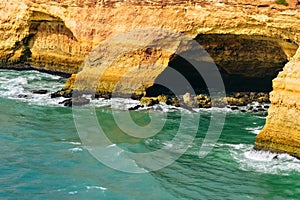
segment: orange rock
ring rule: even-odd
[[[265,128],[258,136],[255,144],[257,149],[265,149],[280,152],[285,152],[300,157],[300,53],[300,48],[294,57],[295,51],[300,43],[300,13],[296,8],[277,5],[273,0],[263,0],[259,1],[247,0],[206,1],[193,0],[189,1],[160,1],[156,0],[144,1],[137,0],[128,2],[120,1],[72,0],[68,1],[58,0],[1,0],[0,5],[0,66],[5,68],[29,65],[37,69],[74,74],[78,72],[86,56],[103,41],[113,36],[136,28],[149,27],[166,28],[195,37],[199,35],[215,34],[220,35],[228,34],[241,37],[247,44],[251,45],[251,52],[256,50],[253,42],[259,40],[261,45],[257,49],[261,52],[256,58],[250,59],[252,54],[243,49],[243,45],[235,45],[240,48],[234,51],[229,47],[222,49],[217,46],[213,51],[223,50],[223,56],[214,58],[219,61],[236,56],[240,61],[248,60],[248,65],[254,68],[246,73],[255,73],[262,74],[263,70],[259,72],[255,60],[268,61],[289,62],[284,69],[274,81],[274,90],[271,95],[272,104]],[[133,74],[132,81],[120,86],[120,91],[127,93],[133,93],[127,87],[138,83],[142,83],[140,88],[135,88],[141,94],[146,87],[152,86],[157,76],[167,67],[173,52],[164,52],[158,49],[149,52],[146,48],[126,54],[107,70],[98,85],[91,86],[84,76],[77,77],[81,89],[92,89],[100,91],[112,92],[120,78],[124,76],[135,66],[142,64],[145,68]],[[228,65],[228,73],[239,73],[246,69],[229,67],[236,60],[232,60]],[[65,88],[71,89],[76,76],[72,76],[67,82]],[[150,63],[156,63],[159,68],[151,68]],[[86,75],[94,74],[94,70],[89,70]],[[262,49],[268,52],[264,55]],[[264,72],[270,72],[267,67]],[[288,0],[289,4],[295,1]],[[269,58],[273,55],[273,59]]]

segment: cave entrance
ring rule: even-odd
[[[282,70],[284,66],[296,52],[299,46],[289,40],[277,39],[268,37],[260,36],[232,35],[224,34],[200,34],[195,39],[208,53],[214,61],[223,79],[226,91],[226,93],[239,92],[270,92],[272,89],[272,81],[278,74],[278,72]],[[187,88],[187,86],[181,85],[175,86],[180,88],[177,92],[183,94],[193,89],[196,94],[207,93],[207,87],[202,77],[189,62],[177,55],[173,55],[167,68],[157,78],[155,82],[156,83],[163,79],[169,79],[168,67],[176,70],[186,78],[193,88]],[[147,96],[156,96],[162,94],[173,94],[168,89],[158,84],[155,84],[146,90]],[[206,68],[210,63],[203,62]],[[176,80],[172,82],[176,84]]]

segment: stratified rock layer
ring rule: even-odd
[[[294,58],[285,66],[283,71],[279,73],[278,77],[273,80],[273,86],[274,90],[270,93],[270,98],[272,105],[269,110],[266,124],[264,128],[261,133],[257,136],[255,144],[255,149],[275,151],[274,152],[288,153],[296,157],[300,158],[300,52],[298,51]]]
[[[206,1],[194,0],[190,1],[178,0],[159,1],[161,0],[141,1],[136,0],[128,1],[117,1],[107,0],[103,1],[89,0],[72,0],[68,1],[54,0],[47,1],[43,0],[2,0],[0,4],[0,67],[23,68],[27,65],[37,69],[69,73],[77,73],[84,59],[92,49],[96,47],[103,41],[115,35],[138,28],[149,27],[163,28],[187,34],[193,37],[200,35],[217,34],[222,35],[227,34],[231,41],[233,36],[244,35],[239,40],[243,39],[253,44],[262,46],[257,48],[261,57],[267,58],[270,67],[274,61],[273,68],[289,60],[294,53],[299,39],[299,29],[298,22],[300,14],[293,8],[276,5],[274,1],[268,0],[251,2],[246,0],[232,1]],[[225,63],[226,72],[239,76],[245,67],[241,65],[229,65],[235,62],[240,64],[240,59],[246,56],[247,62],[259,67],[262,60],[250,60],[251,56],[245,54],[246,51],[242,50],[243,55],[237,53],[240,47],[225,49],[224,59],[231,57],[230,63]],[[220,51],[220,40],[207,37],[212,43],[208,45],[204,43],[208,49],[213,50],[212,56]],[[274,50],[264,53],[259,50],[265,45],[262,43],[268,43],[267,49]],[[242,75],[249,76],[248,70]],[[257,39],[264,42],[256,44]],[[220,56],[216,56],[216,60],[221,60]],[[245,42],[236,42],[244,45]],[[272,54],[277,57],[272,59]]]
[[[236,85],[243,85],[243,80],[248,80],[247,84],[257,83],[258,87],[264,83],[261,79],[271,80],[282,67],[287,63],[283,70],[273,82],[274,90],[271,95],[272,103],[266,125],[263,130],[257,137],[255,148],[289,153],[300,158],[300,91],[299,87],[300,77],[300,51],[294,56],[300,42],[300,13],[295,7],[295,0],[289,0],[289,7],[278,5],[272,0],[255,1],[245,0],[206,1],[198,0],[185,1],[181,0],[119,1],[105,0],[101,1],[91,0],[71,0],[67,1],[57,0],[2,0],[0,4],[0,66],[4,68],[16,68],[20,69],[33,68],[52,72],[77,73],[86,56],[102,42],[107,39],[118,34],[138,28],[152,27],[168,29],[185,34],[197,39],[207,50],[215,60],[222,73],[224,79],[232,88]],[[155,83],[155,78],[166,69],[169,63],[174,64],[174,68],[185,71],[189,77],[189,67],[174,56],[172,52],[167,52],[157,49],[140,48],[132,52],[128,52],[118,59],[104,74],[95,89],[104,92],[111,92],[119,80],[124,77],[135,79],[127,85],[120,85],[120,92],[126,93],[127,86],[144,81],[145,89]],[[71,91],[77,76],[72,76],[65,87],[65,91]],[[134,69],[132,64],[145,66],[140,71],[130,74],[130,70]],[[82,87],[88,87],[89,80],[79,75]],[[93,69],[85,71],[86,75],[93,74]],[[150,63],[155,63],[157,67],[153,67]]]

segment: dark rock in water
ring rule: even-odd
[[[267,109],[271,106],[267,105],[262,106],[266,109]]]
[[[111,99],[112,95],[111,97],[111,94],[93,94],[95,95],[91,95],[91,99],[94,100],[96,99],[97,100],[101,99],[99,98],[104,99]],[[76,95],[78,96],[85,95],[83,94],[79,94],[81,95]],[[85,94],[88,95],[90,94]]]
[[[252,106],[251,106],[247,109],[250,111],[251,111],[255,108]]]
[[[71,98],[72,96],[72,92],[66,91],[64,91],[62,95],[62,97],[67,98]]]
[[[75,97],[77,98],[72,98],[72,105],[81,106],[81,105],[85,105],[90,103],[90,100],[84,97]]]
[[[240,109],[236,106],[233,106],[229,108],[232,110],[238,110]]]
[[[111,93],[95,93],[97,94],[93,95],[93,100],[94,98],[97,99],[102,98],[107,99],[111,99],[112,95]]]
[[[58,103],[61,104],[67,107],[72,107],[72,99],[70,98],[71,99],[67,99],[61,102]]]
[[[263,106],[259,105],[255,107],[258,109],[261,109],[262,107]]]
[[[46,94],[49,92],[46,90],[32,90],[30,91],[34,94]]]
[[[258,111],[261,112],[265,112],[267,111],[263,108],[258,108]]]
[[[139,108],[143,108],[145,106],[141,105],[137,105],[133,107],[131,107],[127,110],[138,110]]]
[[[60,98],[58,97],[71,98],[72,96],[72,91],[66,90],[62,90],[60,91],[56,91],[58,92],[51,93],[50,97],[53,98]]]
[[[171,97],[168,96],[166,103],[168,105],[172,105],[173,102]]]
[[[79,106],[88,104],[90,101],[90,100],[83,97],[78,97],[74,98],[70,98],[65,100],[61,102],[58,103],[61,104],[67,107],[72,107],[74,105]]]
[[[243,109],[241,111],[242,113],[246,113],[248,111]]]
[[[92,99],[97,99],[101,98],[101,94],[95,93],[97,94],[92,95]]]
[[[61,94],[60,91],[56,91],[58,92],[51,93],[50,97],[53,98],[63,97],[62,96]]]
[[[278,158],[279,160],[278,155],[276,155],[271,159],[274,160],[278,160]]]
[[[18,98],[27,98],[29,96],[25,94],[20,94],[19,93]]]

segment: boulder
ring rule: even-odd
[[[159,103],[159,100],[155,97],[142,97],[140,101],[141,104],[147,106],[152,106]]]

